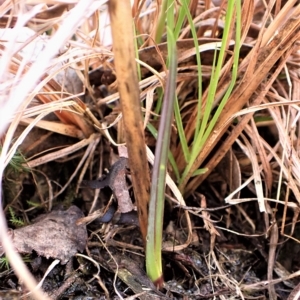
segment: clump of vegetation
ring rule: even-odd
[[[10,266],[9,265],[9,259],[8,261],[7,257],[4,256],[0,258],[0,270],[9,270]]]
[[[12,207],[9,207],[9,212],[11,216],[10,221],[13,225],[17,227],[21,227],[25,225],[25,223],[23,219],[22,218],[18,218],[15,214],[15,213]]]
[[[40,214],[75,204],[88,216],[77,221],[87,225],[90,233],[86,254],[87,266],[82,261],[73,281],[80,285],[76,278],[83,278],[95,295],[81,294],[96,297],[124,297],[142,293],[144,284],[161,297],[212,297],[228,298],[265,297],[269,299],[286,299],[293,288],[292,295],[298,292],[292,279],[298,276],[299,263],[297,241],[300,196],[299,187],[299,134],[298,130],[300,7],[294,0],[269,2],[245,0],[203,1],[185,0],[141,1],[86,1],[74,4],[42,2],[29,5],[21,1],[19,6],[8,0],[1,8],[1,29],[0,80],[3,85],[0,118],[1,139],[0,172],[6,191],[17,188],[5,201],[4,210],[15,226],[28,223]],[[119,173],[127,178],[124,184],[136,210],[124,217],[121,204],[110,198],[116,194],[105,187],[92,192],[87,189],[80,189],[82,180],[105,180],[106,171],[118,160],[118,155],[128,157],[128,165]],[[41,297],[30,274],[17,264],[18,256],[9,246],[3,212],[0,216],[0,236],[8,258],[15,271],[37,298]],[[57,290],[48,293],[57,298],[68,295],[67,270]],[[136,271],[146,264],[146,271],[154,286]],[[284,260],[285,243],[293,250],[289,258]],[[132,277],[145,279],[140,285],[132,285]],[[20,180],[12,180],[4,171],[11,171]],[[131,224],[120,223],[130,215]],[[108,214],[111,226],[103,223]],[[18,208],[25,220],[18,218]],[[124,143],[128,153],[122,152]],[[131,230],[138,224],[139,230]],[[8,265],[3,259],[3,268]]]

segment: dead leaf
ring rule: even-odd
[[[57,210],[39,217],[34,224],[18,229],[12,231],[12,239],[15,249],[20,253],[30,253],[34,250],[40,255],[49,258],[53,258],[61,260],[61,263],[64,264],[79,251],[84,251],[88,237],[86,227],[85,225],[76,225],[77,219],[82,218],[84,213],[76,206],[72,206],[66,211]],[[2,248],[0,244],[0,250]]]

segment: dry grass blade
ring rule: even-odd
[[[275,221],[271,229],[270,245],[269,249],[268,266],[268,280],[271,281],[272,281],[275,262],[276,250],[278,242],[278,227],[276,221]],[[278,298],[277,297],[274,285],[270,284],[269,285],[269,294],[270,300],[275,300]]]
[[[129,166],[131,170],[133,186],[137,203],[139,217],[140,227],[144,241],[146,241],[148,213],[148,206],[150,187],[150,181],[145,144],[143,129],[143,122],[140,107],[140,98],[136,64],[135,60],[131,10],[129,1],[110,0],[109,4],[109,8],[111,20],[116,71],[123,115],[123,121],[125,132],[125,138],[128,149]]]
[[[265,176],[266,186],[267,184],[268,191],[272,191],[271,190],[273,179],[272,172],[270,163],[267,159],[267,155],[265,150],[262,144],[261,138],[259,135],[257,127],[255,126],[255,122],[253,118],[252,117],[251,123],[251,127],[252,131],[248,130],[250,136],[254,137],[252,138],[253,142],[258,150],[259,157],[262,162]]]
[[[241,136],[244,141],[244,145],[238,138],[236,141],[237,143],[246,155],[248,156],[252,163],[253,173],[255,185],[256,193],[258,200],[259,208],[261,212],[266,212],[266,210],[264,200],[264,196],[262,182],[260,171],[256,155],[254,150],[250,143],[247,139],[242,133]]]
[[[36,98],[44,103],[48,103],[60,100],[65,96],[71,97],[77,104],[81,109],[83,113],[86,109],[86,105],[77,97],[74,97],[74,95],[67,95],[64,90],[63,87],[58,84],[55,80],[52,79],[44,85],[43,89],[46,94],[45,96],[41,93],[37,94]],[[56,112],[56,116],[65,124],[73,124],[82,130],[85,136],[88,137],[93,131],[92,126],[87,123],[85,119],[69,111],[63,111],[61,112]]]
[[[300,282],[293,290],[290,294],[287,300],[298,300],[300,297]]]
[[[54,132],[68,136],[78,138],[83,140],[84,136],[81,130],[79,130],[76,126],[72,125],[64,124],[58,122],[48,121],[41,120],[35,124],[35,127],[37,127],[48,130],[49,131]],[[31,124],[34,120],[35,119],[29,118],[25,118],[20,121],[21,126],[22,125],[27,125]]]

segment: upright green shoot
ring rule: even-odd
[[[166,12],[167,8],[168,0],[163,0],[162,3],[160,11],[159,18],[157,24],[155,39],[156,44],[157,43],[160,43],[162,38],[163,33],[165,29]]]
[[[182,5],[180,5],[178,16],[175,26],[174,33],[175,40],[177,40],[179,36],[181,29],[182,31],[182,26],[183,26],[186,15],[186,7],[189,5],[190,1],[191,0],[183,0],[182,3]]]
[[[190,158],[184,171],[183,172],[180,183],[180,190],[184,189],[185,184],[190,177],[193,176],[191,170],[199,154],[203,148],[208,137],[212,131],[232,91],[236,81],[238,64],[240,45],[241,21],[241,5],[240,0],[229,0],[228,2],[225,20],[225,25],[223,33],[221,49],[220,48],[216,66],[213,72],[210,83],[207,102],[202,117],[200,110],[201,108],[198,104],[199,112],[197,118],[198,124],[195,131],[194,140],[191,151]],[[234,11],[236,11],[236,29],[234,58],[232,70],[232,78],[228,89],[221,101],[218,108],[212,117],[211,115],[212,106],[216,93],[224,58],[226,51],[226,43],[229,38],[230,27],[234,16]],[[203,106],[200,100],[199,103]],[[209,123],[209,118],[211,119]]]
[[[157,287],[161,288],[163,283],[162,266],[162,255],[161,257],[162,245],[163,219],[165,195],[165,187],[167,166],[170,136],[176,87],[177,56],[176,49],[176,43],[171,29],[167,28],[168,32],[167,36],[168,40],[169,66],[169,72],[165,92],[157,141],[155,152],[155,157],[152,175],[152,181],[149,208],[149,212],[146,249],[146,269],[149,277]]]
[[[191,29],[192,37],[193,38],[196,51],[197,72],[198,74],[198,91],[197,114],[197,118],[195,132],[195,138],[199,132],[200,122],[202,115],[201,109],[202,107],[202,74],[200,54],[200,49],[198,43],[198,39],[194,23],[188,7],[189,2],[188,0],[184,0],[181,2],[182,6],[179,16],[179,20],[180,22],[176,24],[175,33],[177,35],[179,35],[179,26],[183,24],[183,15],[186,16]],[[190,162],[190,152],[188,148],[188,144],[184,132],[181,118],[178,103],[175,106],[175,119],[179,134],[180,142],[186,162]]]
[[[171,151],[168,151],[168,159],[171,166],[173,170],[174,174],[175,175],[177,180],[181,179],[180,178],[180,174],[174,157]],[[147,124],[147,128],[156,140],[157,140],[157,131],[153,125],[149,123]]]
[[[200,51],[198,43],[198,39],[195,26],[191,15],[188,6],[188,1],[186,0],[182,2],[182,6],[184,10],[190,26],[191,30],[192,38],[193,38],[196,51],[196,58],[198,77],[198,96],[197,115],[197,119],[195,132],[195,136],[196,136],[199,130],[199,123],[202,117],[202,111],[201,113],[202,103],[202,71],[201,64]],[[189,162],[190,158],[190,156],[188,160]]]

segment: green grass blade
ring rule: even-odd
[[[241,17],[240,0],[232,0],[228,2],[226,15],[225,20],[225,25],[223,34],[222,43],[219,53],[218,62],[213,74],[209,89],[208,97],[207,102],[207,106],[200,125],[200,131],[195,136],[194,142],[192,147],[190,159],[182,175],[180,183],[181,182],[185,181],[192,176],[191,169],[194,164],[197,157],[203,148],[208,137],[212,131],[231,93],[236,81],[238,64],[240,45]],[[212,119],[207,126],[209,116],[211,112],[211,106],[213,102],[216,92],[225,53],[226,40],[229,38],[229,32],[233,15],[235,5],[236,3],[236,11],[237,15],[236,22],[236,41],[234,55],[234,60],[232,72],[232,79],[229,87],[223,98],[220,103],[218,108]]]
[[[163,96],[163,89],[160,87],[159,86],[156,90],[158,99],[156,102],[156,105],[154,111],[155,114],[158,115],[160,114],[162,104]],[[156,120],[159,118],[156,116],[154,116],[154,120]]]
[[[186,8],[184,6],[180,6],[179,12],[178,15],[178,19],[177,19],[174,31],[174,36],[176,41],[177,40],[179,36],[180,32],[182,29],[183,24],[186,16]],[[181,2],[185,2],[186,4],[186,6],[188,6],[190,2],[190,0],[184,0]]]
[[[241,45],[240,46],[241,32],[241,5],[240,1],[237,1],[236,10],[237,17],[236,28],[235,44],[234,59],[232,70],[232,78],[229,86],[226,92],[221,101],[219,106],[216,111],[203,137],[204,140],[206,141],[218,119],[234,87],[236,81],[239,59],[239,52]]]
[[[164,31],[165,25],[166,16],[166,12],[168,1],[169,0],[163,0],[161,7],[160,13],[159,15],[159,19],[157,25],[155,37],[155,42],[160,44],[162,36]]]
[[[197,113],[197,117],[194,137],[196,137],[199,131],[200,125],[200,121],[202,118],[202,113],[201,108],[202,110],[202,71],[201,64],[200,51],[198,43],[198,39],[195,26],[191,15],[188,6],[189,1],[185,0],[183,0],[182,3],[182,10],[184,11],[189,23],[191,29],[192,37],[193,38],[196,51],[196,58],[198,77],[198,94]]]
[[[175,116],[175,120],[178,132],[180,143],[184,156],[186,162],[188,162],[190,158],[190,154],[188,144],[186,138],[182,121],[180,111],[178,100],[177,96],[176,96],[174,108]]]
[[[166,86],[158,135],[155,153],[155,157],[152,175],[152,181],[149,208],[148,228],[147,232],[146,255],[146,269],[149,277],[157,287],[161,287],[163,283],[162,266],[162,256],[161,258],[162,243],[163,217],[165,196],[165,186],[167,166],[167,156],[168,154],[174,103],[176,87],[177,56],[176,49],[176,43],[172,32],[168,27],[168,42],[169,64],[169,74]]]
[[[175,175],[177,180],[181,179],[180,178],[180,175],[177,164],[173,155],[171,151],[169,151],[168,154],[168,159],[171,166]],[[155,127],[152,124],[148,123],[147,125],[147,129],[148,129],[155,139],[157,139],[157,131]]]

